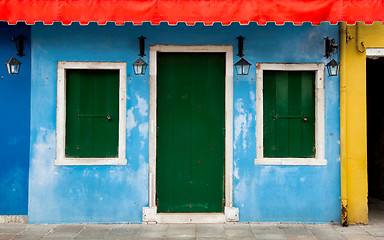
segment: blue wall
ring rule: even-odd
[[[252,24],[245,26],[234,24],[224,27],[219,24],[212,26],[204,26],[200,24],[193,26],[162,24],[158,26],[147,24],[136,26],[129,24],[118,26],[111,24],[100,26],[93,24],[86,26],[62,26],[58,23],[48,27],[39,24],[32,26],[32,56],[31,151],[29,217],[30,223],[91,222],[141,222],[142,208],[148,205],[148,133],[149,75],[139,77],[132,74],[131,63],[138,58],[138,37],[142,35],[146,37],[146,54],[145,61],[149,62],[148,53],[150,44],[200,45],[235,45],[234,63],[238,60],[236,56],[237,42],[236,37],[242,35],[246,37],[245,44],[245,58],[253,64],[250,76],[234,76],[234,205],[240,209],[240,221],[245,222],[273,221],[290,222],[314,222],[318,223],[340,221],[340,199],[339,106],[339,78],[335,77],[325,79],[325,120],[326,144],[325,149],[328,162],[327,166],[254,166],[256,155],[256,107],[255,62],[309,62],[326,63],[330,61],[324,58],[324,38],[328,36],[338,39],[338,26],[332,26],[328,24],[295,26],[288,24],[281,26],[270,24],[263,26]],[[54,166],[55,154],[56,112],[56,79],[57,61],[127,61],[127,149],[126,156],[129,163],[125,166]]]
[[[28,183],[29,161],[30,127],[30,74],[31,70],[30,65],[31,56],[30,43],[30,27],[23,24],[10,26],[6,23],[0,21],[0,108],[2,112],[0,119],[0,187],[0,215],[27,215],[28,209]],[[17,75],[8,75],[5,63],[13,56],[22,62],[20,73]],[[15,45],[11,39],[20,35],[26,36],[24,52],[26,56],[20,57],[16,55],[17,51]]]

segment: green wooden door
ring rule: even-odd
[[[225,55],[220,53],[158,53],[157,104],[157,198],[158,212],[223,212],[224,196],[224,177],[225,95]]]
[[[113,70],[66,70],[66,144],[65,151],[66,157],[91,158],[118,157],[119,103],[119,71]]]
[[[279,158],[285,157],[298,158],[307,158],[315,156],[315,95],[314,88],[315,72],[307,71],[264,71],[263,90],[263,108],[264,148],[264,157]]]

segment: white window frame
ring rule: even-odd
[[[126,165],[127,161],[125,157],[126,147],[126,71],[126,62],[75,62],[59,61],[57,65],[57,104],[56,127],[56,155],[55,164],[56,166],[63,165]],[[66,70],[70,69],[99,70],[119,70],[119,128],[118,151],[118,157],[114,158],[69,158],[65,156],[65,141],[66,109],[66,98],[65,94],[66,90]]]
[[[327,161],[325,158],[325,118],[324,120],[325,108],[324,106],[325,102],[324,77],[324,69],[325,65],[322,63],[258,63],[256,69],[256,92],[257,96],[256,103],[256,117],[257,121],[256,126],[256,135],[257,157],[254,161],[255,165],[326,165]],[[263,70],[284,71],[315,71],[315,141],[316,153],[314,158],[268,158],[264,157],[263,135],[264,137],[263,128]]]

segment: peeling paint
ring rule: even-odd
[[[139,110],[140,115],[143,116],[147,116],[148,114],[148,104],[146,100],[137,95],[136,96],[138,103],[137,107]]]
[[[145,139],[149,138],[148,137],[148,122],[145,122],[139,125],[139,130],[140,136],[144,138]]]
[[[234,121],[235,129],[235,135],[234,148],[236,149],[237,146],[240,139],[239,138],[241,134],[241,138],[242,142],[241,145],[243,148],[243,150],[245,150],[247,146],[247,139],[246,141],[248,130],[249,129],[253,116],[245,110],[243,101],[242,99],[238,99],[235,104],[235,109],[240,114],[236,116]]]
[[[55,168],[52,162],[46,161],[47,158],[54,161],[55,157],[55,152],[56,134],[55,130],[48,129],[41,127],[38,132],[37,137],[33,146],[33,158],[31,158],[31,176],[36,176],[35,183],[39,185],[44,188],[47,183],[53,184],[54,182]]]
[[[136,127],[137,126],[137,122],[135,121],[135,117],[133,113],[133,108],[132,108],[128,110],[127,113],[126,121],[127,135],[129,138],[131,135],[131,133],[132,129]]]

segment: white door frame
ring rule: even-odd
[[[233,46],[227,45],[207,45],[193,46],[171,45],[150,45],[150,62],[149,66],[150,82],[149,121],[149,206],[143,208],[143,222],[174,223],[215,223],[233,221],[238,221],[239,218],[238,209],[233,207]],[[156,114],[157,104],[157,52],[183,52],[188,53],[195,52],[216,52],[225,53],[226,57],[225,74],[225,163],[225,209],[223,213],[157,213],[156,198],[156,140],[157,118]]]

